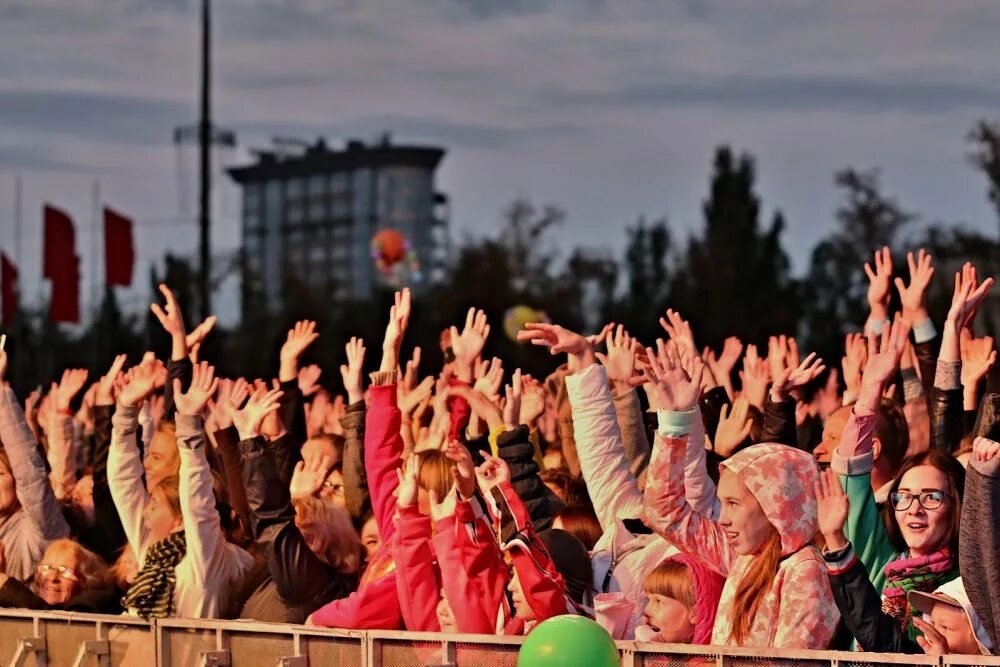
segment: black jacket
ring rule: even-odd
[[[507,462],[510,469],[512,486],[524,503],[536,531],[541,532],[550,528],[555,517],[564,507],[563,503],[542,481],[539,475],[540,470],[534,457],[535,449],[529,438],[530,430],[523,425],[499,435],[498,442],[498,453],[500,458]]]
[[[109,564],[114,562],[127,541],[118,512],[111,495],[107,474],[107,464],[111,438],[111,420],[115,406],[95,406],[93,410],[95,425],[93,460],[93,487],[94,523],[80,532],[77,538],[81,544],[101,557]]]
[[[842,569],[830,572],[830,585],[844,624],[863,650],[869,652],[887,652],[913,654],[923,654],[922,648],[908,637],[899,621],[883,613],[881,596],[871,583],[866,567],[853,553],[837,552],[826,556],[828,561],[848,559],[850,563]]]
[[[963,392],[962,388],[947,390],[931,387],[928,394],[928,404],[930,424],[930,448],[949,454],[955,453],[958,449],[962,438],[965,432],[964,422]]]
[[[788,398],[778,403],[773,402],[769,395],[765,404],[761,442],[781,444],[792,447],[798,447],[798,436],[795,416],[796,402],[794,398]]]
[[[293,612],[297,622],[302,622],[310,614],[332,600],[345,597],[357,588],[358,576],[339,573],[312,552],[295,523],[295,511],[292,505],[288,484],[280,479],[273,454],[266,446],[261,436],[240,443],[243,480],[250,512],[253,535],[266,559],[270,575],[281,603]]]
[[[361,518],[372,508],[364,460],[364,448],[366,405],[363,400],[349,406],[340,421],[341,425],[344,430],[345,442],[342,466],[342,473],[344,481],[344,491],[346,508],[356,522],[360,522]]]
[[[16,579],[10,578],[0,588],[0,607],[7,608],[19,608],[37,610],[48,610],[69,611],[86,613],[121,614],[123,610],[120,603],[122,593],[113,586],[93,589],[85,591],[76,596],[63,605],[51,605],[34,593],[27,585]]]

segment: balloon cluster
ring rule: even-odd
[[[420,264],[416,254],[408,240],[399,232],[393,229],[384,229],[375,234],[370,243],[371,256],[386,283],[394,288],[422,281],[422,276]]]

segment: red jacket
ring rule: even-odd
[[[396,529],[392,519],[396,509],[395,490],[398,485],[396,470],[399,466],[403,450],[403,443],[400,433],[401,415],[397,405],[397,389],[394,381],[388,383],[396,374],[373,374],[376,384],[371,391],[371,403],[367,412],[365,429],[365,461],[373,512],[382,540],[382,545],[369,564],[357,591],[346,598],[333,601],[311,615],[312,623],[319,626],[353,629],[402,629],[402,618],[396,581],[396,567],[390,551]]]

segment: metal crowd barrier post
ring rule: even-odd
[[[100,667],[129,667],[133,665],[147,667],[156,663],[156,647],[152,624],[143,620],[121,616],[34,611],[0,610],[0,665],[54,667],[85,665],[96,665]]]

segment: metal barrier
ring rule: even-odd
[[[322,665],[344,665],[370,667],[515,667],[523,638],[482,635],[458,635],[385,631],[348,631],[254,622],[171,619],[151,622],[120,616],[0,610],[0,664],[42,667],[190,667],[196,665],[267,667],[302,667]],[[1000,658],[969,656],[930,657],[909,655],[671,645],[617,642],[622,667],[877,667],[929,665],[939,667],[1000,666]]]

